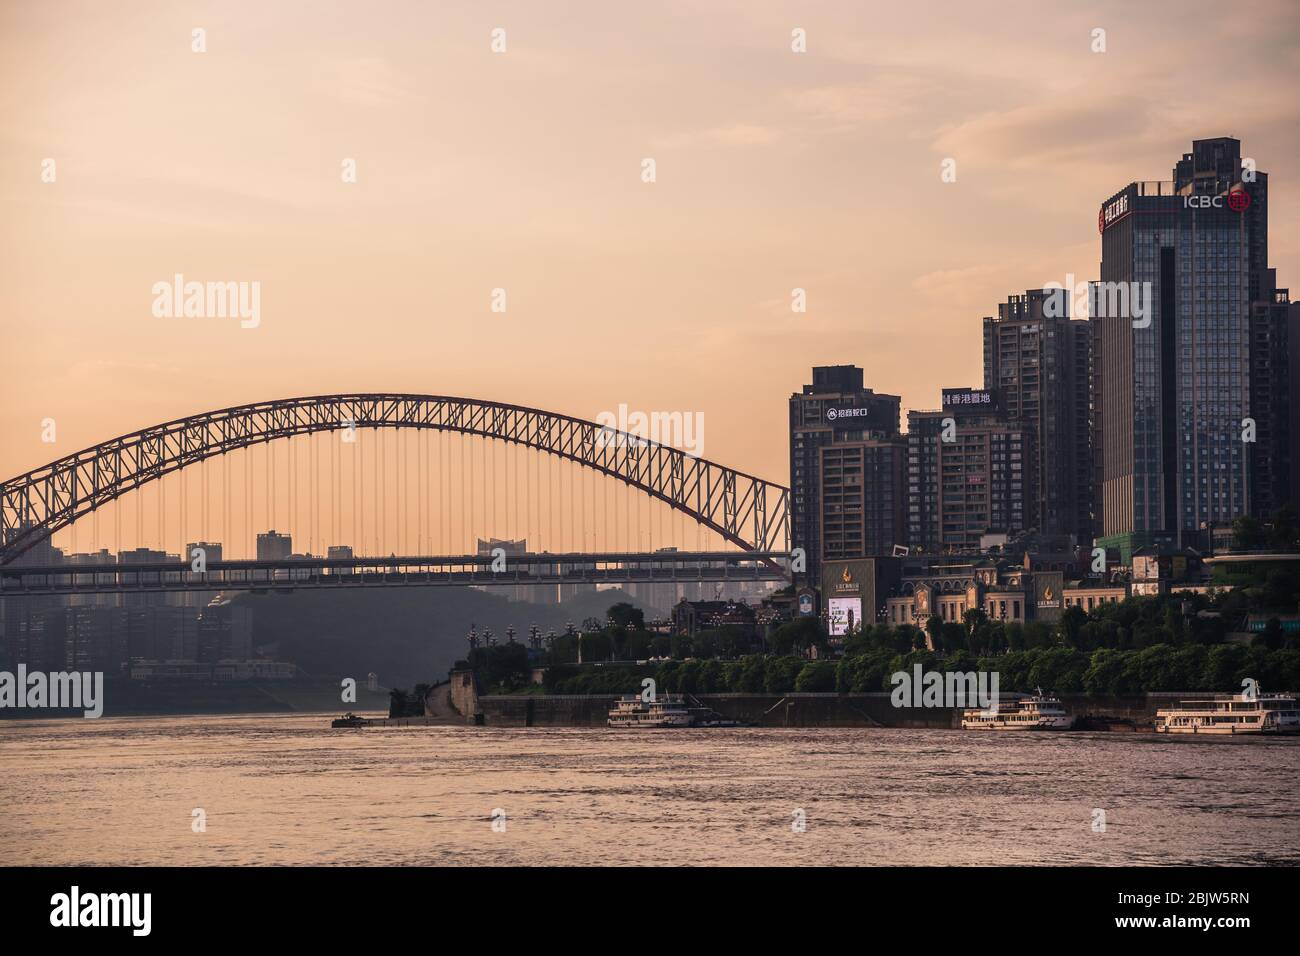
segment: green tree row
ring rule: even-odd
[[[654,665],[583,668],[562,665],[548,669],[543,687],[550,694],[613,694],[641,692],[643,678],[654,678],[657,692],[715,693],[872,692],[892,690],[891,675],[901,670],[910,673],[918,662],[924,670],[998,672],[1001,690],[1026,691],[1041,686],[1047,692],[1121,696],[1163,691],[1240,692],[1242,679],[1251,677],[1267,690],[1300,689],[1300,650],[1269,650],[1266,646],[1219,645],[1158,646],[1132,650],[1100,648],[1090,653],[1066,647],[1039,648],[981,657],[960,650],[942,657],[923,649],[900,653],[887,649],[875,649],[833,661],[809,661],[797,656],[752,655],[733,661],[705,660],[669,661]]]

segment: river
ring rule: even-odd
[[[429,727],[331,731],[326,714],[0,722],[0,864],[563,864],[940,864],[1300,864],[1299,739],[1175,738],[1116,733],[1006,734],[876,729],[733,729],[632,732],[588,729]]]

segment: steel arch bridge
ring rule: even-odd
[[[429,395],[364,393],[305,397],[237,406],[186,417],[133,432],[49,463],[0,484],[0,566],[11,563],[29,549],[92,511],[156,479],[222,454],[278,439],[355,428],[423,428],[503,440],[567,459],[621,481],[677,509],[746,551],[789,552],[789,489],[662,444],[581,419],[532,408],[471,399]]]

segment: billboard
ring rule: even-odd
[[[824,414],[824,421],[835,430],[880,431],[887,431],[895,427],[896,422],[891,422],[887,409],[878,404],[870,404],[861,407],[849,405],[826,407]]]
[[[898,586],[904,561],[900,558],[888,557],[874,557],[849,560],[833,559],[823,561],[819,604],[829,623],[831,612],[830,601],[849,602],[837,605],[847,610],[839,612],[844,615],[850,607],[854,610],[854,626],[875,623],[878,614],[883,613],[883,604],[892,589]]]
[[[943,411],[958,414],[975,414],[1001,411],[997,391],[992,389],[946,388],[941,390]]]
[[[862,598],[853,598],[830,598],[828,602],[829,634],[833,636],[844,636],[852,629],[858,628],[862,621]]]
[[[1036,617],[1041,620],[1052,621],[1059,619],[1064,607],[1063,597],[1064,577],[1063,572],[1056,571],[1052,572],[1033,572],[1033,592],[1035,597]]]
[[[812,616],[816,614],[816,594],[810,590],[799,591],[797,600],[798,614],[801,616]]]

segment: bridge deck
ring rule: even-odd
[[[711,582],[728,581],[786,581],[790,578],[781,561],[789,556],[771,552],[630,552],[613,554],[533,553],[505,556],[503,562],[484,555],[363,557],[225,561],[209,563],[206,572],[195,572],[187,562],[35,567],[18,564],[0,567],[0,597],[133,592],[171,592],[417,586],[518,586],[563,584]]]

